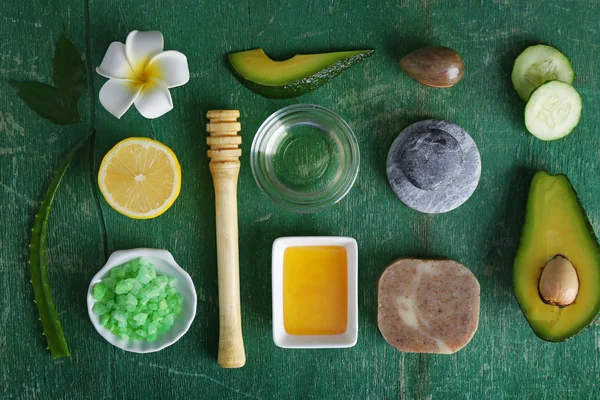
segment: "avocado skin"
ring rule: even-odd
[[[513,268],[513,287],[516,287],[520,278],[516,272],[516,269],[520,253],[527,250],[523,247],[528,245],[525,241],[528,230],[533,223],[530,218],[536,205],[536,198],[532,195],[534,186],[538,180],[547,179],[564,180],[569,186],[575,197],[579,212],[585,224],[587,230],[586,234],[589,235],[595,244],[595,257],[600,260],[600,248],[597,237],[589,220],[578,195],[567,176],[563,174],[552,175],[542,169],[535,173],[532,179],[529,191],[526,209],[526,214],[521,237],[520,243],[515,260],[515,264]],[[537,327],[529,318],[525,310],[525,306],[519,298],[515,290],[515,296],[526,319],[532,329],[538,337],[546,341],[553,342],[564,342],[576,336],[586,330],[600,314],[600,301],[596,301],[596,307],[592,316],[567,336],[560,338],[554,338],[550,337],[542,330]],[[600,288],[600,282],[598,284]]]
[[[310,76],[291,83],[279,86],[264,85],[247,79],[240,74],[230,63],[230,67],[239,81],[245,86],[253,92],[267,98],[280,99],[294,98],[308,93],[325,84],[345,70],[351,67],[355,64],[367,58],[373,54],[375,50],[369,50],[365,52],[342,60]]]

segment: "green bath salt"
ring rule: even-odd
[[[112,268],[104,279],[93,287],[92,294],[96,301],[92,309],[95,314],[99,316],[101,325],[123,339],[131,341],[141,340],[154,341],[160,335],[170,330],[181,311],[184,299],[177,291],[175,287],[175,279],[166,275],[157,275],[154,265],[146,257],[141,257],[116,267]]]

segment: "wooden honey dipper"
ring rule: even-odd
[[[209,167],[213,178],[215,193],[218,272],[218,284],[220,327],[219,335],[218,364],[223,368],[238,368],[243,366],[246,361],[242,334],[240,300],[238,234],[237,207],[237,185],[240,166],[239,158],[241,154],[241,149],[237,147],[242,143],[242,137],[236,134],[241,130],[241,125],[237,120],[240,115],[239,110],[211,110],[206,114],[209,121],[206,126],[206,131],[210,133],[206,143],[211,147],[207,152],[210,159]]]

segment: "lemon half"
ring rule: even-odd
[[[133,137],[124,140],[115,145],[104,157],[101,163],[98,175],[99,188],[109,205],[118,212],[134,219],[147,219],[157,217],[169,209],[179,195],[181,186],[181,168],[176,156],[170,148],[159,142],[148,138]]]

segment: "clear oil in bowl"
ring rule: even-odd
[[[284,130],[276,136],[278,141],[272,145],[274,151],[270,160],[272,164],[269,169],[271,173],[271,179],[275,180],[292,192],[301,193],[315,193],[325,190],[335,182],[341,172],[342,161],[338,143],[332,134],[323,127],[311,121],[299,121],[291,125],[279,128]]]
[[[253,175],[259,187],[272,201],[289,210],[297,212],[316,212],[332,206],[344,197],[352,187],[358,174],[360,158],[358,143],[351,129],[345,121],[332,111],[320,106],[307,104],[298,104],[285,107],[272,114],[259,128],[253,140],[251,154],[251,164]]]

